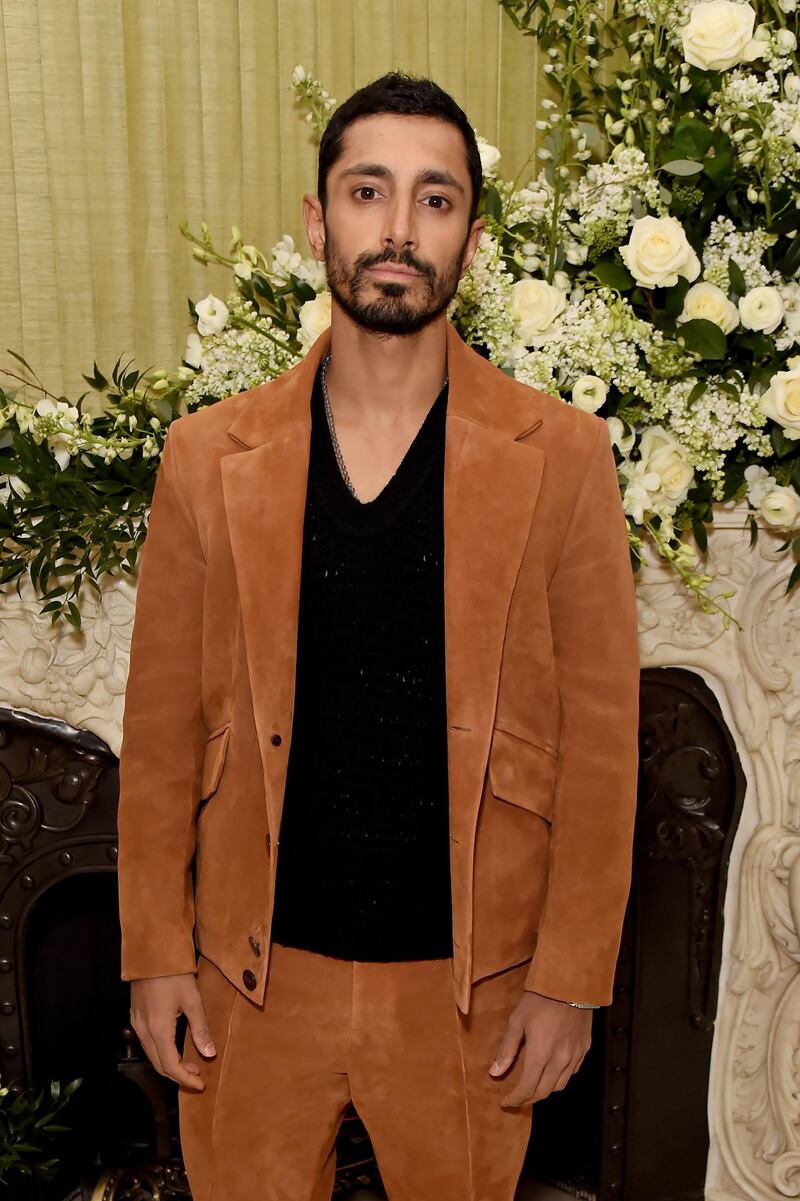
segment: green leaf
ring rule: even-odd
[[[703,170],[706,175],[713,183],[720,185],[733,176],[734,166],[733,154],[728,146],[721,146],[713,157],[707,157],[703,163]]]
[[[725,358],[727,353],[727,339],[722,330],[714,323],[702,318],[698,318],[685,322],[680,326],[678,337],[683,339],[687,349],[698,354],[705,360],[720,360]]]
[[[800,266],[800,232],[793,239],[779,264],[780,269],[783,274],[787,276],[794,276]],[[798,218],[795,212],[795,225],[797,222]]]
[[[735,296],[740,297],[746,294],[748,290],[744,275],[741,269],[734,259],[730,258],[728,262],[728,272],[731,289]]]
[[[794,450],[796,449],[796,440],[788,439],[779,425],[773,423],[769,431],[770,440],[776,455],[780,459],[784,458]]]
[[[618,291],[627,291],[636,285],[634,280],[623,263],[613,258],[605,258],[597,261],[591,268],[591,273],[597,278],[600,283]]]
[[[499,223],[502,219],[502,213],[503,209],[502,200],[498,191],[494,185],[490,184],[486,186],[483,201],[483,212]]]
[[[787,594],[795,588],[800,580],[800,563],[796,563],[791,573],[787,584],[786,593]]]
[[[751,549],[756,543],[758,538],[758,526],[755,518],[751,515],[749,519],[750,529],[750,545]]]
[[[707,532],[703,522],[697,518],[692,518],[692,528],[695,539],[699,549],[704,553],[708,550]]]
[[[663,164],[661,169],[670,173],[676,176],[687,177],[699,174],[703,169],[703,164],[693,160],[683,159],[674,159]]]

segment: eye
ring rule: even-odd
[[[434,208],[438,211],[444,210],[444,207],[449,206],[449,201],[446,197],[439,195],[432,195],[424,198],[426,202],[429,201],[435,202],[433,204],[428,206]]]
[[[377,189],[371,185],[362,185],[356,190],[356,194],[359,199],[370,200],[377,194]],[[374,194],[371,196],[363,196],[359,194],[366,192]]]

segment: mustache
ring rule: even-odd
[[[404,266],[416,271],[432,283],[436,280],[435,268],[430,264],[417,259],[409,250],[398,253],[388,248],[379,254],[362,253],[355,261],[354,265],[358,274],[371,267],[389,262]]]

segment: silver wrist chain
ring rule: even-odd
[[[345,463],[343,457],[336,433],[326,382],[326,371],[332,355],[328,354],[323,358],[321,366],[321,384],[327,421],[337,463],[344,482],[353,496],[357,499],[357,494],[354,488]],[[449,375],[446,375],[443,387],[449,383]]]

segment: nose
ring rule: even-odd
[[[385,249],[391,247],[398,252],[404,249],[414,250],[418,244],[414,213],[412,197],[405,198],[396,196],[387,207],[382,239]]]

